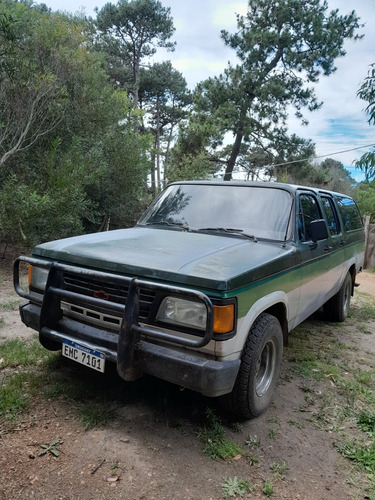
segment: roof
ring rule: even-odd
[[[270,189],[281,189],[287,191],[291,193],[295,193],[300,190],[307,190],[312,192],[316,194],[326,194],[340,196],[344,196],[348,198],[352,198],[349,195],[324,189],[322,188],[307,186],[290,184],[277,182],[259,181],[229,181],[213,180],[215,181],[207,180],[198,181],[196,180],[192,180],[190,181],[180,181],[169,184],[172,185],[207,185],[230,186],[253,187],[260,187]]]

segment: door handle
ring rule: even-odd
[[[326,253],[330,252],[333,248],[332,246],[328,245],[324,247],[324,252]]]

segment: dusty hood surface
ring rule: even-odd
[[[97,233],[44,243],[34,248],[33,255],[83,267],[143,278],[223,291],[241,287],[290,267],[291,259],[295,250],[293,246],[283,245],[279,242],[255,242],[250,239],[227,236],[142,227]]]

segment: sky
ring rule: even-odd
[[[312,140],[316,145],[316,154],[321,162],[327,156],[343,163],[353,177],[360,181],[363,177],[352,163],[375,144],[375,126],[369,126],[364,110],[367,104],[356,96],[358,90],[368,73],[369,65],[375,62],[375,0],[328,0],[329,9],[339,9],[340,14],[348,14],[354,9],[360,18],[361,28],[359,32],[364,35],[363,40],[345,42],[346,56],[336,60],[337,71],[328,77],[321,77],[315,88],[318,100],[325,102],[320,110],[311,113],[304,111],[309,124],[304,127],[291,113],[288,121],[289,131],[301,137]],[[232,33],[236,31],[236,14],[246,14],[247,1],[229,0],[161,0],[162,5],[170,8],[176,30],[173,39],[177,44],[174,52],[158,51],[157,60],[170,60],[175,68],[182,73],[191,89],[199,82],[207,78],[219,75],[224,69],[229,61],[235,63],[235,52],[227,48],[220,37],[220,31],[224,29]],[[83,10],[87,15],[95,17],[95,7],[102,8],[107,0],[43,0],[45,4],[53,10],[60,10],[75,13]]]

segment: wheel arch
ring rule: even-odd
[[[261,313],[267,313],[275,317],[279,322],[281,326],[283,335],[283,343],[285,347],[288,343],[288,331],[287,310],[286,306],[283,302],[279,302],[266,309]]]
[[[249,334],[252,326],[259,316],[264,313],[267,313],[275,317],[279,322],[281,326],[283,335],[283,344],[287,346],[289,328],[288,325],[288,298],[285,292],[278,291],[264,297],[263,297],[253,304],[247,314],[243,319],[241,326],[241,332],[239,337],[241,338],[241,352],[245,344],[247,337]]]
[[[355,280],[357,272],[356,271],[356,267],[354,263],[353,263],[350,268],[349,267],[348,273],[350,273],[352,281],[351,294],[352,297],[354,294]]]

